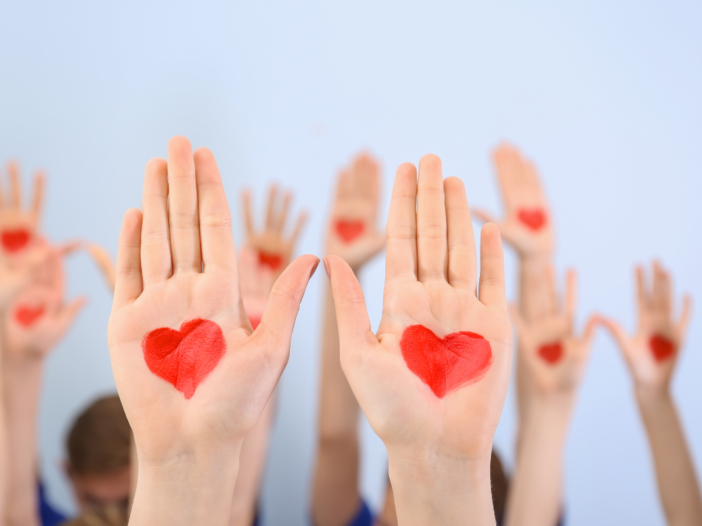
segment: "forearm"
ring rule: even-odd
[[[37,475],[38,471],[36,447],[37,413],[44,364],[38,360],[23,360],[15,363],[7,359],[5,366],[5,393],[8,433],[7,450],[12,453],[8,459],[8,481],[12,481],[8,488],[8,497],[6,509],[7,524],[24,526],[38,524],[37,505]]]
[[[639,408],[646,430],[653,456],[659,493],[669,526],[683,526],[702,523],[702,499],[693,464],[674,402],[668,392],[651,393],[638,388],[636,393]]]
[[[231,449],[190,455],[177,460],[165,466],[151,466],[140,464],[137,489],[129,522],[130,526],[190,526],[195,525],[224,526],[229,524],[232,498],[239,467],[239,453],[242,446],[238,445],[234,453]]]
[[[557,524],[561,511],[563,496],[563,459],[573,400],[572,395],[555,395],[545,399],[535,398],[529,409],[529,418],[523,422],[522,442],[510,488],[506,510],[507,526],[549,526]]]
[[[455,459],[426,455],[402,455],[389,451],[389,474],[392,485],[399,526],[482,526],[495,525],[495,517],[492,503],[490,479],[490,455],[478,460]]]

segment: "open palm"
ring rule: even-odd
[[[603,323],[615,338],[634,378],[637,386],[658,389],[667,389],[671,379],[687,329],[691,312],[691,298],[686,296],[683,303],[682,311],[679,318],[675,319],[673,313],[674,298],[670,274],[658,263],[653,264],[652,288],[647,282],[643,266],[636,267],[638,319],[637,328],[635,334],[629,334],[620,323],[612,319],[604,319]]]
[[[15,260],[24,256],[37,239],[37,234],[43,202],[44,176],[42,172],[36,172],[34,180],[34,191],[31,208],[23,208],[23,203],[19,167],[15,162],[8,163],[9,192],[7,196],[0,190],[0,260],[7,259]]]
[[[552,254],[554,247],[554,229],[547,198],[542,188],[538,173],[533,163],[527,159],[512,145],[504,143],[495,150],[493,157],[504,206],[504,218],[500,220],[485,210],[475,209],[474,214],[479,220],[495,222],[499,226],[503,238],[523,257],[547,257]]]
[[[420,160],[418,180],[416,168],[405,163],[397,170],[387,227],[387,256],[383,314],[377,334],[372,333],[359,284],[348,266],[334,256],[327,257],[340,333],[342,366],[352,388],[371,425],[389,449],[421,450],[451,457],[476,458],[490,455],[493,434],[499,419],[508,384],[511,359],[511,330],[506,310],[502,248],[498,228],[489,224],[482,231],[480,295],[476,297],[477,275],[476,251],[467,200],[462,182],[456,178],[443,179],[440,159],[429,154]],[[422,347],[423,337],[413,338],[414,330],[426,334],[427,329],[440,338],[459,332],[477,333],[489,343],[488,363],[478,374],[449,382],[450,370],[438,371],[449,375],[445,378],[421,378],[407,366],[408,340],[420,354],[430,350]]]
[[[256,422],[287,363],[291,335],[297,311],[308,280],[318,261],[313,255],[297,258],[276,282],[259,328],[253,333],[242,303],[228,204],[214,156],[204,148],[193,153],[187,138],[175,137],[169,142],[168,160],[154,159],[146,165],[142,212],[132,209],[125,214],[119,243],[115,295],[109,326],[108,337],[116,384],[134,433],[140,462],[163,464],[196,450],[236,444]],[[156,336],[168,333],[172,336],[171,348]],[[150,354],[154,349],[162,354]]]
[[[355,270],[383,249],[385,245],[385,236],[377,230],[377,219],[380,200],[380,177],[378,163],[368,154],[363,153],[356,157],[351,167],[341,171],[338,179],[337,188],[327,235],[327,254],[339,255]]]

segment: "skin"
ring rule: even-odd
[[[36,420],[45,358],[67,332],[85,302],[81,297],[69,303],[64,303],[64,291],[65,279],[62,262],[65,253],[75,247],[47,247],[47,257],[34,274],[29,284],[15,298],[3,313],[3,328],[5,397],[9,432],[8,439],[8,449],[13,452],[8,464],[11,483],[8,495],[7,524],[37,524],[36,477],[38,470],[36,451]],[[26,327],[17,323],[14,314],[19,305],[43,305],[45,313],[31,326]]]
[[[253,332],[242,300],[228,204],[213,154],[202,147],[193,153],[188,139],[175,136],[168,144],[168,160],[154,159],[147,164],[144,187],[143,211],[132,209],[125,213],[118,249],[115,296],[107,333],[116,385],[135,437],[139,467],[139,478],[130,520],[131,526],[152,525],[229,524],[236,478],[239,471],[239,457],[244,437],[258,421],[288,360],[292,329],[306,285],[320,260],[312,255],[299,257],[286,268],[273,287],[259,327]],[[226,340],[226,353],[188,401],[172,385],[150,372],[143,358],[142,341],[146,334],[159,327],[179,328],[184,321],[198,317],[218,323]]]
[[[493,222],[499,226],[502,237],[515,251],[519,260],[519,309],[522,316],[528,322],[538,321],[551,315],[556,307],[549,280],[549,270],[551,266],[555,244],[554,222],[545,192],[535,165],[516,148],[508,143],[502,143],[493,153],[493,160],[504,208],[504,217],[498,218],[491,213],[481,209],[473,209],[473,215],[478,219],[485,222]],[[516,362],[516,379],[518,407],[517,457],[520,453],[523,423],[527,416],[527,412],[531,404],[528,398],[533,389],[528,384],[530,378],[521,358],[521,353],[517,353]],[[527,228],[518,218],[519,211],[524,209],[545,211],[547,218],[546,224],[538,231]]]
[[[403,525],[495,525],[490,486],[490,461],[493,437],[508,388],[512,351],[512,337],[505,296],[502,246],[498,228],[490,223],[483,228],[481,238],[481,274],[478,282],[475,242],[463,183],[458,178],[443,179],[440,158],[428,154],[419,162],[419,177],[413,164],[405,163],[397,169],[387,227],[387,250],[383,313],[377,335],[371,329],[361,288],[351,268],[339,256],[326,256],[324,265],[330,277],[341,342],[341,365],[353,392],[374,431],[383,440],[389,455],[389,475],[393,490],[398,522]],[[400,339],[406,326],[422,324],[440,337],[458,331],[478,332],[490,343],[493,361],[483,378],[458,388],[441,399],[408,368],[401,354]]]
[[[258,261],[258,249],[269,253],[278,253],[282,250],[285,255],[285,267],[294,252],[294,248],[305,222],[305,214],[299,216],[295,233],[288,239],[283,237],[292,197],[291,191],[286,193],[282,203],[276,199],[278,188],[274,185],[269,193],[269,203],[263,232],[254,233],[252,228],[247,228],[248,238],[257,241],[256,247],[248,245],[242,248],[239,263],[241,290],[244,306],[250,318],[262,319],[275,279],[280,275]],[[271,430],[275,414],[275,393],[268,402],[262,414],[251,431],[245,436],[240,455],[240,468],[235,487],[230,520],[231,526],[250,526],[255,520]],[[254,222],[251,216],[250,193],[246,192],[242,196],[245,224],[251,226]]]
[[[312,517],[314,526],[344,526],[350,523],[358,511],[361,500],[359,489],[359,447],[358,430],[359,406],[342,370],[339,356],[340,350],[339,335],[331,290],[327,283],[324,294],[324,300],[317,449],[312,494]],[[326,255],[333,254],[343,259],[357,275],[365,263],[382,250],[385,244],[385,237],[376,228],[380,197],[380,177],[378,163],[366,153],[355,158],[351,166],[341,171],[338,178],[336,192],[327,229],[326,242]],[[363,234],[349,243],[345,243],[333,228],[337,220],[361,221],[364,225]]]
[[[278,277],[290,263],[295,246],[307,220],[307,212],[299,213],[294,229],[288,237],[285,233],[285,228],[292,199],[292,191],[287,191],[283,197],[282,203],[279,202],[279,188],[274,184],[269,190],[264,227],[261,231],[254,226],[250,191],[245,191],[242,195],[242,201],[246,233],[246,245],[258,251],[281,256],[283,262],[279,269],[274,270],[274,277]]]
[[[540,321],[531,323],[525,320],[516,306],[512,305],[510,310],[520,344],[518,351],[522,358],[525,372],[528,377],[527,385],[533,390],[529,396],[528,418],[524,421],[521,448],[508,495],[506,522],[507,526],[518,526],[557,524],[560,516],[563,498],[562,485],[563,459],[568,430],[577,394],[589,356],[598,320],[594,315],[589,319],[582,335],[575,333],[576,294],[576,274],[571,270],[567,276],[567,284],[564,304]],[[563,355],[557,363],[549,363],[539,355],[540,347],[558,342],[562,345]],[[554,280],[551,272],[551,293],[556,297]]]
[[[674,317],[674,296],[670,273],[656,262],[652,270],[652,282],[647,280],[644,269],[638,266],[636,270],[638,321],[635,333],[630,333],[617,321],[606,318],[602,321],[614,338],[627,364],[634,383],[634,392],[650,445],[655,467],[659,495],[666,515],[668,525],[675,526],[702,524],[702,498],[693,463],[673,398],[670,391],[671,379],[680,356],[691,313],[691,300],[689,296],[685,297],[679,318]],[[674,343],[676,350],[675,355],[660,362],[655,359],[649,347],[649,339],[656,334],[663,335]]]

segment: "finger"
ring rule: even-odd
[[[308,220],[308,214],[305,210],[299,214],[297,222],[290,239],[291,250],[295,247],[304,228]]]
[[[270,186],[268,197],[266,216],[266,229],[269,230],[274,229],[275,217],[275,206],[278,189],[276,184]]]
[[[447,226],[445,200],[441,160],[437,156],[430,154],[425,156],[420,160],[419,167],[417,204],[417,227],[418,279],[423,282],[433,280],[447,280]]]
[[[544,283],[546,287],[548,287],[547,295],[551,301],[547,313],[556,316],[563,308],[557,289],[557,278],[555,269],[552,263],[548,263],[546,266],[547,277]]]
[[[365,304],[363,292],[355,274],[344,260],[338,256],[330,255],[325,258],[325,269],[330,279],[332,293],[339,332],[340,341],[344,343],[341,349],[349,349],[349,352],[360,352],[365,348],[365,344],[371,338],[375,340],[371,327]]]
[[[454,287],[468,290],[472,292],[476,291],[477,277],[477,266],[475,242],[469,206],[463,182],[459,178],[449,177],[444,182],[448,237],[448,273],[449,283]]]
[[[237,268],[231,221],[231,215],[221,177],[215,158],[211,151],[205,148],[200,148],[194,152],[198,193],[198,203],[202,257],[204,265],[204,272],[222,271],[236,273]]]
[[[387,244],[386,269],[386,280],[390,280],[402,275],[410,275],[416,278],[417,256],[416,225],[417,177],[416,169],[411,163],[404,163],[397,170],[393,187],[391,201],[386,230]]]
[[[589,349],[596,334],[597,329],[600,324],[602,324],[602,318],[596,314],[592,314],[588,319],[585,325],[581,339],[581,340],[586,348]]]
[[[102,273],[110,289],[114,292],[116,276],[116,270],[110,254],[101,246],[94,244],[88,244],[86,249]]]
[[[670,273],[660,266],[659,271],[659,307],[663,312],[667,319],[671,319],[673,314],[673,293]]]
[[[12,161],[8,166],[9,173],[10,195],[10,208],[19,209],[21,208],[21,184],[18,164]]]
[[[182,272],[201,272],[202,268],[197,191],[194,159],[190,142],[185,137],[175,136],[169,141],[167,166],[168,172],[170,244],[172,257],[172,273]]]
[[[299,307],[310,278],[314,273],[320,261],[316,256],[306,255],[296,259],[288,266],[275,283],[272,289],[264,312],[259,325],[255,332],[255,337],[274,342],[263,347],[269,350],[284,350],[286,359],[289,350],[292,333]]]
[[[689,324],[691,318],[692,310],[692,299],[690,295],[686,295],[683,299],[683,305],[681,313],[680,318],[677,324],[677,331],[679,335],[679,340],[682,341],[686,334]]]
[[[80,297],[77,298],[67,305],[64,305],[60,310],[58,314],[58,323],[62,333],[66,332],[74,322],[77,315],[80,311],[87,303],[87,297]]]
[[[141,235],[142,213],[137,209],[131,209],[125,212],[119,237],[116,270],[115,292],[112,309],[121,307],[136,300],[143,291],[141,267]]]
[[[275,229],[278,233],[282,233],[284,229],[292,199],[292,192],[288,190],[285,194],[282,207],[278,215],[275,220]]]
[[[61,255],[66,256],[71,254],[83,247],[83,242],[79,240],[71,240],[73,241],[64,242],[58,245],[57,247]]]
[[[142,204],[143,214],[141,238],[141,258],[142,272],[145,288],[168,279],[172,273],[171,248],[168,205],[169,191],[169,183],[168,164],[164,159],[154,158],[146,164],[143,188]]]
[[[2,179],[0,176],[0,210],[4,209],[5,207],[5,199],[4,194],[2,188]],[[8,163],[8,172],[9,174],[9,169],[10,163]]]
[[[637,294],[637,298],[639,309],[642,310],[649,306],[649,295],[647,290],[645,272],[643,266],[637,265],[635,270],[636,276]]]
[[[244,190],[241,194],[243,208],[244,220],[246,231],[247,239],[249,240],[253,237],[254,233],[253,220],[252,216],[251,203],[251,194],[249,190]]]
[[[45,186],[45,175],[43,171],[37,171],[34,180],[34,189],[32,205],[32,214],[34,217],[35,226],[38,225],[41,218],[41,214],[43,206]]]
[[[473,217],[480,221],[484,223],[492,223],[499,224],[500,220],[497,216],[486,210],[481,208],[475,209],[475,208],[470,210]]]
[[[577,273],[574,269],[569,269],[566,274],[565,312],[572,325],[572,322],[575,316],[577,307]]]
[[[479,293],[479,298],[482,303],[489,307],[496,307],[506,312],[506,304],[504,270],[504,262],[503,251],[499,229],[496,225],[489,223],[482,228],[481,235],[481,241]]]
[[[628,344],[629,337],[626,331],[620,323],[612,319],[599,316],[598,320],[611,335],[615,340],[621,351],[624,352]]]
[[[339,174],[337,184],[337,200],[339,200],[347,198],[352,197],[353,193],[354,179],[351,174],[347,169],[342,169]]]
[[[652,271],[652,287],[651,300],[652,306],[658,308],[662,308],[663,299],[662,301],[663,291],[662,274],[663,272],[662,267],[659,261],[654,261]]]

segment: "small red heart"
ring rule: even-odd
[[[186,399],[190,399],[199,385],[210,373],[224,355],[226,348],[224,336],[218,324],[208,320],[196,319],[183,323],[179,331],[168,328],[159,328],[148,333],[144,338],[142,345],[145,360],[149,370],[159,377],[171,383],[179,391],[183,393]]]
[[[524,225],[536,232],[546,225],[547,219],[545,212],[540,209],[523,209],[518,211],[518,218]]]
[[[45,310],[45,306],[34,307],[22,306],[18,306],[14,314],[16,322],[22,326],[26,328],[32,325],[44,314]]]
[[[464,331],[452,333],[440,340],[433,332],[421,325],[411,325],[404,330],[400,343],[402,354],[409,369],[431,388],[437,397],[442,398],[448,393],[464,385],[480,380],[487,371],[492,362],[492,354],[489,342],[478,334]]]
[[[29,242],[31,237],[31,233],[24,229],[18,229],[16,230],[9,230],[3,231],[0,235],[0,241],[7,252],[16,252],[24,248]]]
[[[539,356],[549,364],[554,365],[562,359],[563,353],[563,348],[560,342],[543,345],[539,348],[538,352]]]
[[[260,316],[249,316],[249,320],[251,324],[253,329],[255,330],[260,323],[262,317]]]
[[[259,251],[258,258],[259,256],[259,264],[262,266],[268,266],[272,270],[277,270],[282,264],[282,257],[278,254],[273,254]]]
[[[365,223],[361,221],[337,220],[335,224],[335,229],[339,237],[347,244],[352,242],[357,238],[362,235],[365,229]]]
[[[656,334],[651,337],[649,341],[649,345],[657,362],[662,362],[670,358],[675,354],[676,348],[675,344],[669,339],[661,335]]]

